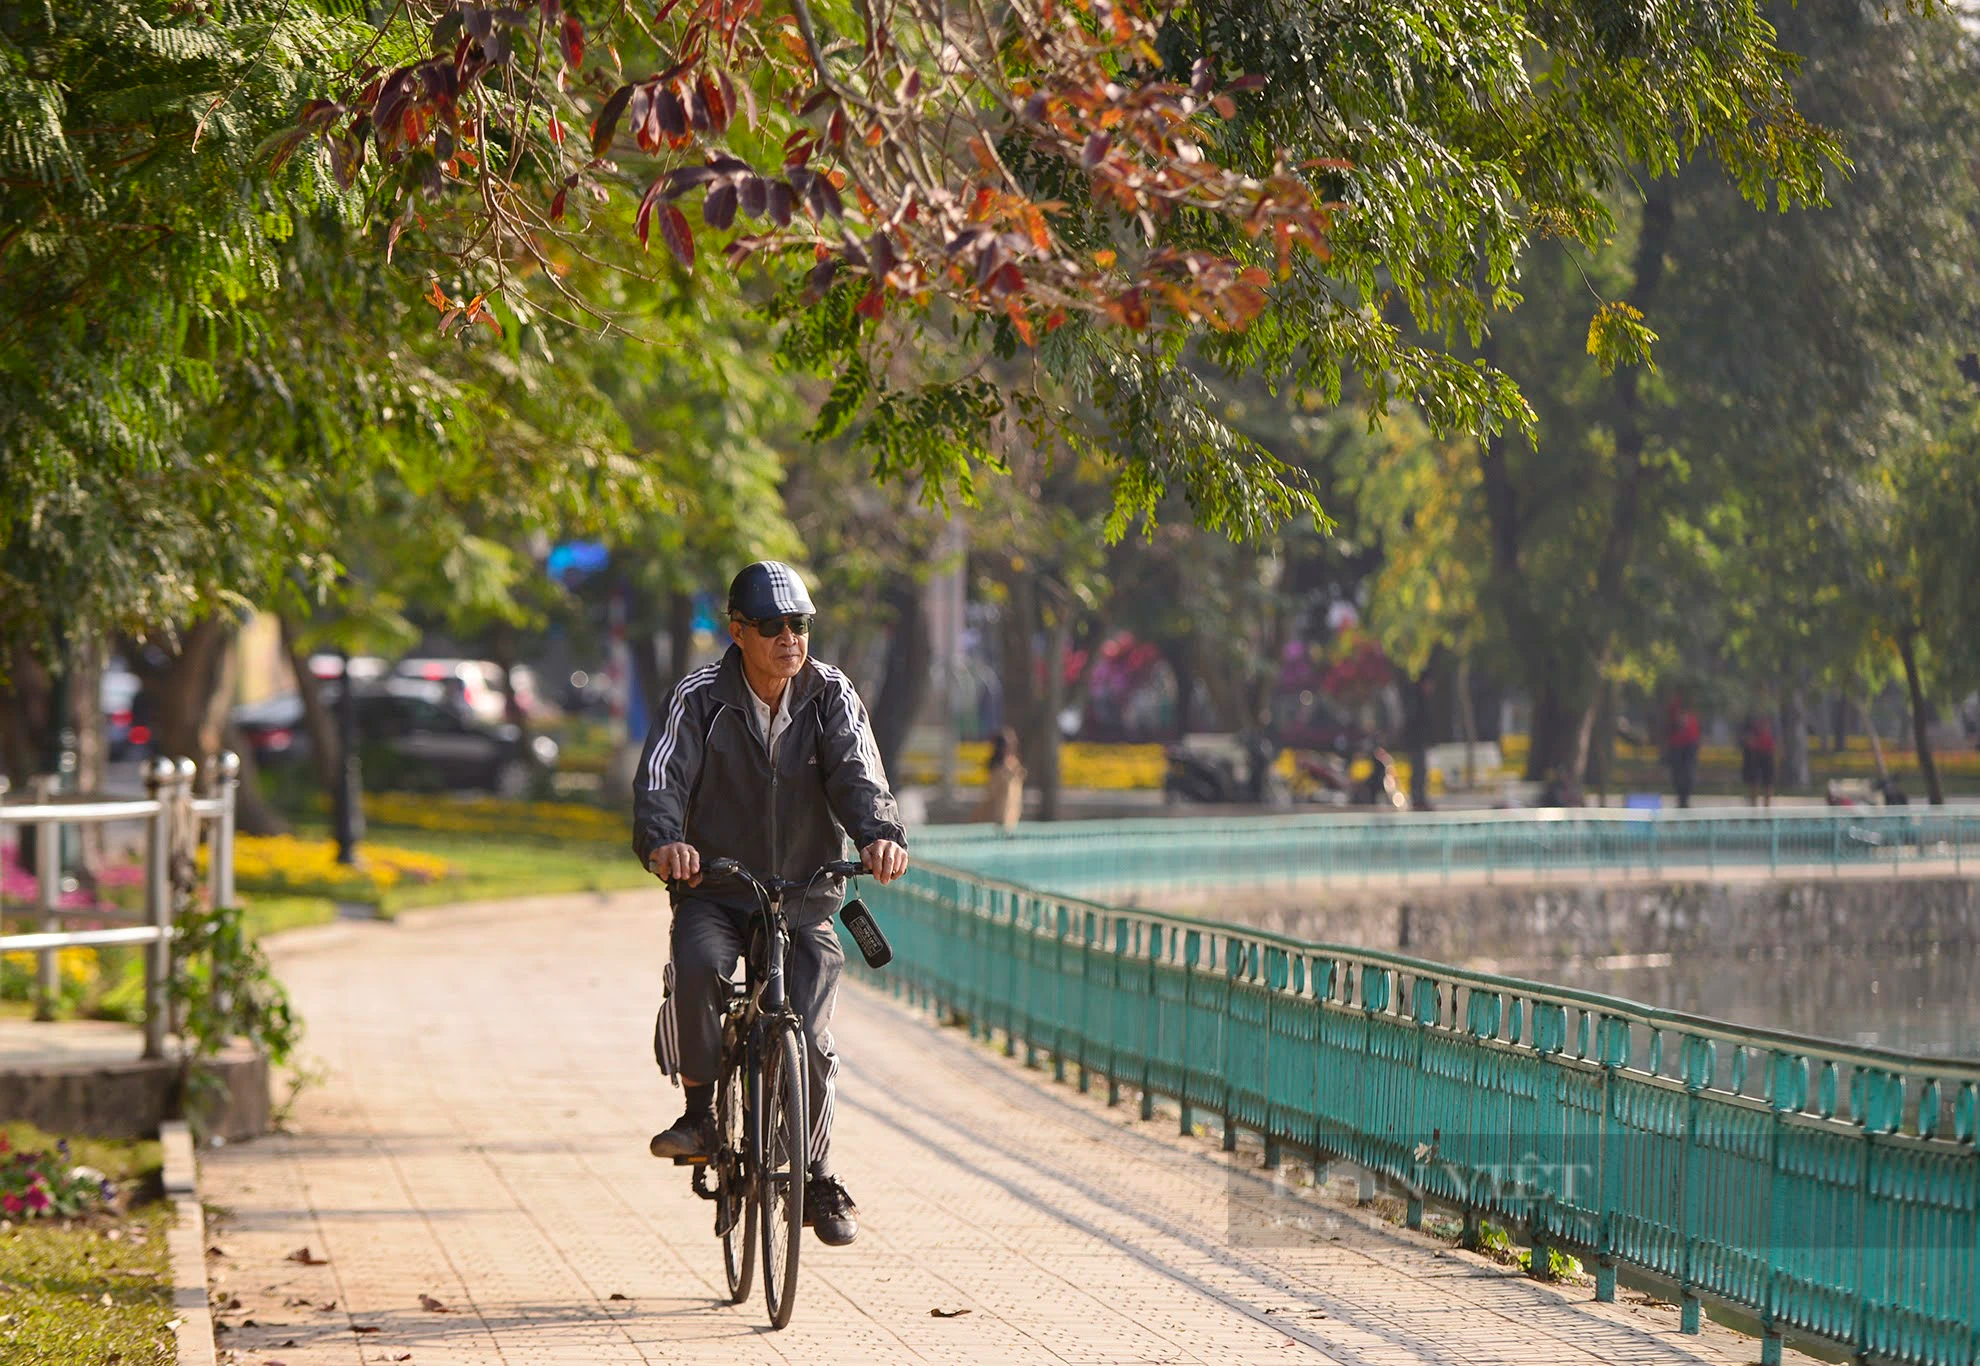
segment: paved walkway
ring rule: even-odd
[[[848,1249],[806,1243],[797,1316],[785,1332],[768,1332],[760,1292],[738,1309],[726,1306],[709,1206],[689,1195],[684,1172],[646,1157],[645,1136],[675,1113],[679,1097],[654,1072],[647,1049],[666,924],[656,896],[600,898],[562,913],[427,915],[405,925],[344,926],[281,946],[277,961],[310,1024],[306,1050],[328,1073],[298,1101],[290,1134],[207,1153],[204,1196],[225,1211],[210,1239],[224,1361],[294,1366],[388,1362],[449,1366],[477,1363],[1029,1362],[1611,1363],[1749,1363],[1758,1344],[1720,1329],[1682,1338],[1673,1309],[1637,1303],[1595,1306],[1587,1288],[1549,1288],[1311,1191],[1275,1190],[1250,1153],[1227,1159],[1213,1143],[1078,1093],[860,987],[842,996],[838,1164],[863,1207],[862,1236]]]

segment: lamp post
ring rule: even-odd
[[[342,667],[341,684],[337,708],[339,763],[333,794],[333,816],[338,864],[355,864],[357,847],[364,834],[361,805],[362,781],[356,706],[356,683],[348,650],[340,648],[339,655]]]

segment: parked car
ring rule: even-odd
[[[301,699],[298,693],[289,692],[234,708],[230,718],[254,753],[258,765],[265,768],[295,761],[308,754],[308,736]],[[320,682],[318,686],[326,705],[333,705],[341,686],[338,682]]]
[[[421,680],[442,684],[478,716],[496,725],[508,720],[501,665],[491,661],[456,658],[411,657],[400,661],[393,669],[394,678]],[[526,666],[519,666],[510,671],[510,680],[515,692],[515,699],[525,718],[537,715],[542,709],[542,702],[536,688],[534,672]]]
[[[545,786],[557,764],[560,747],[547,735],[526,736],[520,727],[504,722],[491,723],[456,699],[444,683],[395,677],[357,698],[358,723],[370,763],[384,769],[379,777],[395,786],[430,789],[482,789],[509,799],[521,798]]]
[[[367,786],[429,790],[484,790],[509,798],[522,798],[546,785],[560,757],[557,743],[547,735],[525,736],[519,727],[505,723],[490,723],[471,710],[440,681],[391,677],[361,688],[356,700],[356,717]],[[235,710],[233,717],[263,765],[293,762],[309,754],[309,743],[299,695],[287,694]],[[340,684],[323,684],[325,707],[336,707]]]

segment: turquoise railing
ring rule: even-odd
[[[916,832],[916,853],[1027,885],[1110,895],[1301,882],[1512,880],[1590,872],[1611,876],[1707,876],[1738,871],[1782,876],[1963,874],[1980,868],[1980,809],[1900,807],[1674,811],[1584,810],[1225,818],[1150,818],[1029,825],[1012,835],[990,826],[934,826]]]
[[[1849,1046],[1658,1010],[1620,999],[1182,916],[1121,909],[925,861],[894,885],[865,889],[895,946],[895,962],[876,979],[919,1004],[956,1012],[1032,1060],[1048,1055],[1058,1076],[1105,1077],[1110,1104],[1135,1089],[1146,1119],[1158,1094],[1178,1101],[1185,1133],[1199,1113],[1222,1116],[1227,1149],[1241,1126],[1262,1136],[1268,1165],[1288,1149],[1359,1164],[1408,1191],[1408,1222],[1419,1225],[1426,1200],[1523,1229],[1536,1247],[1576,1251],[1595,1265],[1598,1299],[1613,1298],[1618,1266],[1635,1267],[1678,1284],[1685,1330],[1695,1331],[1704,1298],[1740,1307],[1760,1319],[1764,1362],[1778,1362],[1783,1332],[1828,1338],[1876,1360],[1972,1365],[1980,1356],[1980,1064]]]

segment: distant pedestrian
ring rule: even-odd
[[[1699,748],[1702,731],[1698,716],[1685,702],[1682,693],[1674,693],[1669,704],[1666,731],[1667,759],[1679,808],[1688,808],[1695,783]]]
[[[1015,730],[1005,726],[994,737],[987,765],[985,794],[976,812],[976,819],[995,823],[1006,829],[1014,827],[1021,818],[1024,784],[1026,771],[1019,757],[1018,740]]]
[[[1749,805],[1770,807],[1776,780],[1776,740],[1770,719],[1765,714],[1749,712],[1742,724],[1740,739],[1742,755],[1742,779],[1748,790]]]

